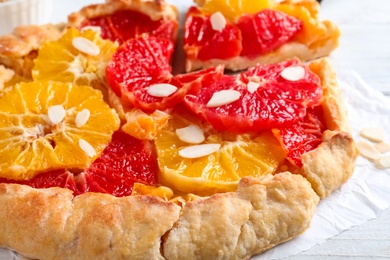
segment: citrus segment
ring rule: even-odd
[[[166,39],[153,37],[145,34],[129,40],[118,49],[112,57],[107,66],[106,73],[108,82],[113,91],[120,97],[128,92],[128,89],[136,85],[145,81],[149,81],[151,84],[161,82],[170,77],[171,75],[171,69],[170,62],[173,51],[173,45],[171,41]]]
[[[322,89],[320,85],[319,78],[306,67],[297,60],[293,60],[276,64],[266,65],[259,65],[250,69],[247,71],[235,76],[226,75],[217,81],[205,83],[199,91],[193,95],[186,95],[184,100],[187,107],[194,113],[211,124],[216,130],[226,130],[237,133],[242,133],[290,126],[305,116],[307,107],[316,105],[320,101],[322,94]],[[233,90],[240,93],[238,100],[218,106],[207,106],[214,94],[228,90]],[[300,66],[304,69],[304,77],[296,81],[285,80],[281,75],[284,70],[284,68]],[[256,89],[248,89],[248,82],[253,82],[259,85]]]
[[[283,147],[288,151],[287,158],[294,166],[300,167],[302,166],[301,157],[304,153],[308,152],[316,148],[322,141],[322,134],[326,128],[325,122],[323,116],[321,107],[316,107],[312,109],[308,109],[307,113],[304,119],[301,121],[288,128],[275,129],[271,130],[280,142]]]
[[[228,21],[226,25],[221,31],[214,30],[210,21],[210,15],[206,16],[200,13],[195,7],[191,7],[187,15],[185,26],[184,48],[189,58],[197,58],[201,60],[216,59],[228,59],[239,55],[242,49],[241,42],[241,34],[238,28]]]
[[[98,17],[83,21],[81,28],[88,26],[99,26],[101,29],[103,38],[118,42],[121,44],[130,39],[138,36],[144,33],[147,33],[154,36],[174,40],[177,28],[177,22],[173,20],[167,20],[161,19],[154,21],[148,16],[140,12],[132,10],[119,10],[111,15]]]
[[[267,9],[252,15],[245,15],[240,18],[236,26],[241,30],[242,40],[242,49],[240,56],[251,58],[254,58],[260,55],[271,51],[281,46],[293,38],[303,27],[302,21],[292,16],[286,15],[285,13],[273,10]]]
[[[44,43],[40,48],[38,56],[35,61],[32,74],[34,80],[50,80],[64,82],[71,82],[81,86],[86,85],[90,85],[99,89],[105,88],[102,85],[105,78],[105,68],[110,58],[117,48],[117,44],[110,41],[104,40],[100,37],[98,33],[92,30],[86,30],[81,32],[73,28],[67,30],[65,34],[58,40]],[[98,54],[88,53],[91,46],[86,46],[84,50],[78,46],[84,46],[85,42],[89,42],[94,48],[97,48]],[[77,44],[77,40],[81,40],[81,43]]]
[[[303,29],[293,38],[296,40],[312,47],[311,44],[315,41],[318,46],[323,46],[328,39],[325,37],[329,37],[327,33],[328,29],[325,23],[321,23],[316,16],[314,8],[310,8],[310,6],[291,4],[282,3],[277,5],[275,9],[280,11],[286,14],[296,18],[303,22]],[[323,36],[323,41],[318,40]]]
[[[55,187],[66,188],[73,191],[74,195],[78,195],[80,194],[78,190],[76,182],[75,177],[72,173],[67,170],[59,169],[60,170],[55,170],[39,174],[35,176],[29,180],[21,180],[17,181],[3,178],[0,177],[0,183],[15,183],[19,184],[28,185],[34,188],[46,188]]]
[[[114,133],[111,141],[101,155],[86,169],[84,174],[85,182],[82,192],[95,192],[108,193],[118,197],[131,195],[134,183],[138,182],[149,185],[157,184],[157,163],[152,144],[147,140],[142,141],[128,135],[122,131],[118,131]]]
[[[168,124],[168,120],[171,116],[167,113],[157,110],[150,114],[148,114],[139,109],[134,109],[125,114],[126,119],[126,123],[122,126],[122,130],[126,133],[138,139],[143,140],[153,140],[164,127]]]
[[[0,148],[2,152],[0,156],[0,171],[3,177],[14,179],[27,179],[38,173],[52,169],[65,168],[74,168],[83,169],[91,163],[103,150],[111,138],[112,133],[119,127],[119,119],[116,113],[103,101],[101,92],[86,86],[75,86],[70,84],[55,82],[39,81],[28,83],[21,83],[5,94],[0,99]],[[80,127],[76,126],[75,118],[82,109],[88,109],[91,113],[87,123]],[[53,115],[49,116],[48,111],[55,106],[62,107],[66,112],[64,117],[60,116],[60,122],[53,124]],[[89,156],[79,145],[80,138],[93,147],[96,156]]]
[[[212,194],[218,192],[230,191],[235,189],[240,179],[245,176],[260,176],[264,174],[271,174],[276,170],[278,166],[285,158],[285,151],[273,136],[271,132],[265,132],[253,137],[246,135],[235,135],[225,132],[220,133],[214,130],[200,121],[182,108],[178,108],[174,114],[167,128],[162,131],[155,141],[157,151],[159,167],[161,172],[160,177],[161,182],[166,185],[180,191],[193,193],[203,195]],[[206,139],[203,144],[221,144],[221,148],[217,151],[209,155],[191,159],[180,156],[179,151],[192,145],[180,140],[176,133],[176,129],[182,128],[190,125],[196,125],[204,129]]]
[[[249,0],[205,0],[203,4],[201,5],[200,9],[207,14],[212,14],[218,11],[220,12],[231,21],[235,21],[244,14],[254,14],[266,8],[271,8],[275,5],[274,0],[261,0],[257,1]]]
[[[129,40],[121,46],[113,56],[107,67],[106,73],[109,84],[111,88],[120,98],[124,106],[131,107],[135,107],[141,109],[145,112],[153,112],[156,110],[163,110],[173,107],[182,101],[185,94],[194,92],[200,87],[203,80],[209,81],[223,74],[223,67],[219,67],[192,73],[173,76],[171,73],[170,61],[173,50],[173,46],[172,42],[166,39],[145,35],[140,36]],[[151,87],[159,85],[159,87],[167,84],[176,90],[167,96],[152,95]]]

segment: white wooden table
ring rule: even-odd
[[[340,46],[331,57],[337,69],[351,69],[356,70],[369,85],[378,90],[390,95],[390,0],[323,0],[321,6],[321,17],[330,19],[338,23],[342,31]],[[390,259],[390,208],[382,213],[379,217],[362,225],[354,227],[331,239],[326,242],[298,255],[287,258],[291,260],[306,259],[326,260],[345,259]],[[54,0],[53,15],[52,21],[57,22],[64,21],[69,13],[77,10],[84,5],[96,2],[102,2],[102,0],[86,0],[72,1]]]

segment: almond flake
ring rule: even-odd
[[[378,143],[373,146],[379,151],[379,152],[383,154],[384,153],[386,153],[390,151],[390,144],[388,143],[380,142],[382,143]]]
[[[215,12],[210,16],[210,20],[211,24],[213,30],[221,32],[226,26],[227,22],[225,17],[224,16],[221,12]]]
[[[184,158],[190,158],[188,159],[198,158],[209,155],[219,150],[221,146],[220,144],[199,144],[201,145],[196,145],[187,147],[179,151],[179,155]]]
[[[186,127],[178,129],[175,130],[176,134],[181,141],[192,144],[197,144],[202,143],[205,139],[205,137],[203,131],[199,126],[193,124]]]
[[[380,128],[367,127],[362,129],[360,134],[361,136],[366,138],[371,141],[376,142],[383,142],[385,133],[384,134],[384,130]]]
[[[82,37],[75,37],[72,41],[72,46],[81,52],[82,52],[92,56],[96,56],[99,55],[100,51],[99,47],[93,42],[86,38]]]
[[[81,127],[87,123],[89,119],[90,115],[90,111],[87,109],[83,109],[82,111],[78,112],[75,119],[75,123],[77,127]]]
[[[251,81],[250,80],[247,84],[247,88],[248,92],[250,92],[252,94],[260,87],[260,83]]]
[[[286,68],[281,72],[281,76],[285,79],[289,81],[297,81],[303,79],[305,74],[305,70],[303,67],[299,66],[292,66]]]
[[[229,104],[239,99],[241,95],[242,94],[238,91],[234,90],[220,90],[222,91],[215,92],[211,98],[206,105],[206,107],[218,107],[224,105]]]
[[[81,32],[83,32],[87,30],[91,30],[100,34],[102,33],[102,30],[100,26],[86,26],[82,28],[81,27]]]
[[[388,168],[390,168],[390,156],[384,156],[376,160],[376,167],[379,168],[383,169]]]
[[[91,145],[86,141],[83,139],[79,139],[79,147],[88,155],[86,156],[93,157],[96,155],[96,152],[92,145]]]
[[[61,122],[64,118],[66,114],[66,112],[62,105],[55,105],[48,108],[48,114],[49,120],[50,120],[52,124],[57,124]]]
[[[160,83],[162,84],[155,84],[147,88],[147,93],[152,96],[157,97],[167,97],[176,92],[179,89],[175,86],[170,84],[164,83]]]
[[[375,160],[379,159],[380,155],[381,155],[379,151],[374,148],[374,146],[366,142],[360,141],[357,145],[359,149],[361,155],[369,159]]]

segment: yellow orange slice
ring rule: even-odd
[[[198,0],[197,2],[201,5],[201,9],[204,13],[208,14],[212,14],[219,11],[228,19],[231,21],[235,21],[244,14],[254,14],[266,8],[273,8],[275,4],[273,0],[260,0],[256,1],[250,0],[203,0],[205,1]]]
[[[168,123],[168,119],[170,118],[170,115],[164,112],[157,110],[150,114],[148,114],[139,109],[134,109],[125,114],[126,119],[126,123],[122,126],[122,130],[128,134],[138,139],[143,140],[153,140],[159,133]]]
[[[168,127],[162,131],[155,141],[157,151],[159,167],[161,172],[160,177],[160,181],[164,184],[176,190],[201,195],[205,195],[234,190],[237,186],[239,180],[245,176],[258,176],[274,173],[279,165],[286,157],[286,153],[271,132],[264,132],[255,136],[250,136],[249,134],[236,136],[228,133],[217,132],[211,128],[201,124],[199,121],[186,112],[180,111],[180,113],[174,113],[173,118],[169,123]],[[184,158],[179,153],[182,149],[195,145],[181,140],[175,131],[177,130],[194,124],[204,130],[205,140],[202,144],[221,144],[220,149],[214,153],[196,158]]]
[[[50,80],[64,82],[71,82],[77,85],[89,85],[101,90],[105,77],[105,69],[108,62],[114,52],[116,51],[118,44],[101,38],[98,32],[91,30],[86,30],[81,32],[76,29],[72,28],[67,30],[65,34],[58,40],[44,43],[39,50],[39,54],[35,61],[35,65],[33,68],[32,75],[34,80]]]
[[[115,111],[104,102],[101,92],[87,86],[76,86],[70,83],[65,83],[41,81],[26,83],[20,83],[4,94],[0,99],[0,169],[1,177],[16,179],[27,179],[43,171],[62,168],[75,169],[84,169],[99,155],[110,141],[113,132],[119,128],[120,121]]]

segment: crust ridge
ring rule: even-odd
[[[217,194],[208,198],[194,201],[186,204],[183,209],[181,218],[174,226],[167,236],[164,243],[164,254],[167,259],[181,259],[184,254],[187,259],[246,259],[253,255],[260,253],[275,245],[288,240],[300,234],[309,227],[319,199],[307,181],[301,176],[285,172],[274,176],[270,175],[263,178],[246,177],[242,179],[236,192]]]

